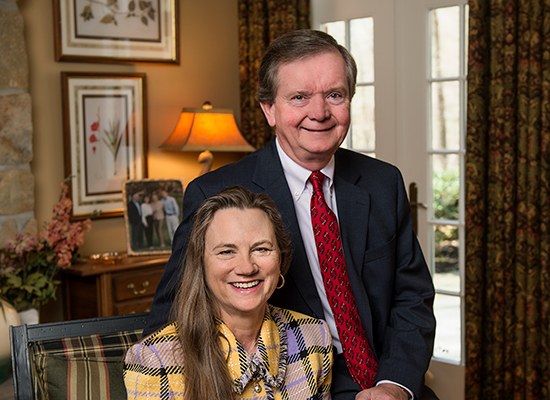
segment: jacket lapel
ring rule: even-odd
[[[372,313],[370,303],[362,279],[362,270],[368,235],[368,229],[370,206],[370,197],[369,192],[358,185],[359,179],[366,179],[348,160],[345,151],[339,150],[335,156],[335,169],[334,184],[338,209],[338,215],[347,268],[362,323],[372,346],[373,338]],[[287,282],[285,286],[290,284],[294,285],[302,300],[310,310],[299,309],[295,310],[323,319],[324,315],[318,293],[317,293],[305,251],[295,211],[292,197],[277,153],[275,140],[272,140],[263,150],[255,169],[252,181],[275,201],[286,225],[290,232],[294,246],[293,262],[286,276]],[[296,299],[285,299],[284,304],[289,304],[300,301]]]
[[[308,306],[310,310],[295,310],[319,318],[324,318],[322,307],[314,282],[309,265],[296,215],[293,201],[276,148],[275,138],[263,149],[255,169],[252,181],[275,201],[291,237],[294,246],[292,264],[286,276],[287,281],[286,285],[294,285],[302,298],[303,302]],[[285,301],[286,305],[290,301]]]
[[[361,178],[366,179],[346,158],[344,151],[337,151],[335,158],[335,168],[334,185],[338,210],[338,216],[347,269],[358,310],[359,315],[371,344],[373,343],[372,313],[370,303],[362,279],[362,269],[367,240],[370,205],[370,196],[368,192],[357,184]]]

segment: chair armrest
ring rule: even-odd
[[[34,400],[34,383],[32,379],[31,366],[27,344],[28,342],[26,325],[20,326],[10,326],[11,354],[13,377],[15,400]]]

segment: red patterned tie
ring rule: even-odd
[[[321,272],[328,300],[334,315],[347,366],[353,379],[364,389],[372,387],[377,369],[377,364],[366,334],[361,324],[357,311],[356,304],[347,272],[337,219],[325,201],[323,193],[323,185],[324,175],[317,171],[312,173],[309,179],[313,186],[313,194],[311,200],[311,213],[313,230],[315,237]]]

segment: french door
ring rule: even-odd
[[[463,400],[463,355],[464,231],[463,188],[466,76],[467,0],[311,0],[312,28],[327,31],[350,50],[358,63],[359,72],[357,93],[352,102],[352,124],[345,146],[397,165],[402,172],[407,185],[414,182],[418,188],[418,227],[417,234],[432,274],[437,293],[434,307],[438,323],[433,361],[430,369],[434,376],[432,387],[445,387],[436,391],[440,398]]]

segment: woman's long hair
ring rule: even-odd
[[[240,186],[232,186],[205,200],[197,210],[193,227],[190,233],[183,277],[172,308],[172,313],[179,326],[179,339],[182,345],[184,365],[185,400],[219,399],[228,400],[233,397],[232,383],[220,342],[220,335],[216,321],[215,299],[206,282],[205,265],[204,261],[206,232],[216,212],[220,210],[235,208],[243,210],[258,209],[266,213],[272,224],[280,253],[281,261],[281,273],[285,274],[290,266],[292,245],[274,201],[267,195],[253,193]]]

